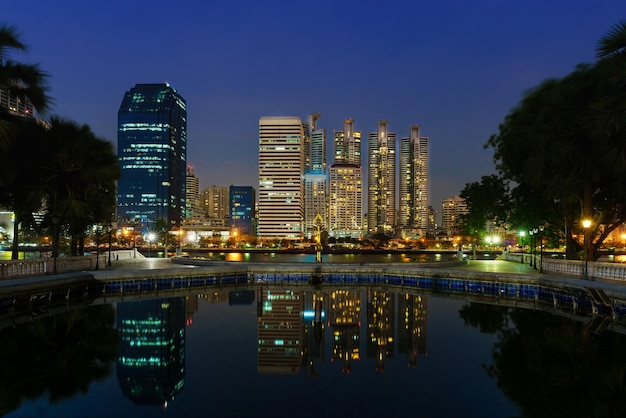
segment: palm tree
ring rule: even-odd
[[[8,91],[10,95],[30,102],[37,111],[44,112],[50,104],[51,100],[48,96],[45,82],[47,75],[35,64],[27,64],[14,61],[10,57],[9,51],[26,51],[27,47],[20,41],[16,28],[8,25],[0,25],[0,90]],[[12,123],[7,121],[8,109],[0,109],[0,151],[6,151],[12,142]]]
[[[626,58],[626,21],[620,21],[604,36],[599,40],[596,49],[596,56],[600,59],[619,56]]]

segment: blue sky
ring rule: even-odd
[[[342,130],[344,118],[352,118],[364,137],[384,118],[398,137],[407,136],[410,125],[420,124],[424,135],[430,138],[430,204],[440,212],[442,199],[456,195],[467,184],[493,172],[492,151],[482,147],[526,91],[547,78],[566,76],[578,63],[593,62],[596,41],[620,20],[626,20],[626,1],[569,0],[383,1],[211,1],[181,0],[177,2],[156,0],[62,1],[37,0],[26,2],[0,0],[0,22],[16,26],[30,51],[13,57],[21,61],[38,63],[49,75],[50,94],[55,101],[51,112],[90,125],[97,134],[116,143],[117,111],[125,92],[137,83],[169,82],[188,102],[188,163],[194,167],[202,188],[212,185],[258,185],[258,118],[267,115],[295,115],[304,117],[313,112],[321,113],[319,124],[332,137],[332,130]]]

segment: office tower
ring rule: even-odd
[[[420,125],[415,125],[410,127],[409,137],[401,138],[400,143],[400,170],[399,189],[400,197],[399,226],[407,230],[414,229],[417,236],[425,236],[428,230],[428,159],[428,138],[420,136]]]
[[[224,222],[229,218],[229,187],[212,185],[201,192],[202,211],[206,217],[211,220],[218,220]]]
[[[354,119],[345,119],[343,131],[335,131],[334,136],[335,149],[334,154],[334,164],[330,167],[329,174],[330,179],[329,184],[329,235],[338,238],[348,237],[353,238],[359,238],[363,236],[362,187],[361,146],[361,133],[354,131]]]
[[[317,113],[312,113],[304,126],[305,135],[308,139],[305,143],[305,160],[307,164],[305,168],[304,181],[304,219],[305,235],[309,238],[315,235],[317,228],[315,224],[316,215],[321,215],[324,222],[324,229],[327,229],[328,215],[328,181],[326,169],[326,129],[317,129],[317,119],[321,116]]]
[[[199,219],[203,217],[203,213],[201,209],[201,205],[199,189],[199,179],[195,176],[193,167],[187,165],[186,180],[186,204],[185,219]]]
[[[368,141],[368,232],[372,234],[381,233],[392,236],[395,232],[396,222],[396,137],[395,133],[388,132],[388,122],[383,120],[378,123],[377,131],[369,134]]]
[[[186,185],[186,133],[187,125],[186,102],[169,84],[138,84],[125,93],[118,114],[118,153],[121,169],[121,177],[118,183],[118,219],[123,223],[138,222],[140,228],[153,227],[156,219],[163,219],[170,229],[180,226],[185,211]]]
[[[247,235],[256,235],[255,222],[256,215],[255,210],[256,195],[254,187],[249,186],[230,186],[229,193],[229,202],[230,224],[231,231],[237,231],[238,236]]]
[[[300,239],[303,234],[304,198],[304,187],[302,178],[304,173],[304,129],[300,117],[290,116],[280,116],[278,117],[261,117],[259,121],[259,215],[258,234],[260,238],[272,238],[294,240]]]
[[[459,233],[461,228],[460,219],[461,215],[468,213],[467,205],[465,199],[458,196],[443,199],[442,206],[442,228],[443,232],[449,235]]]

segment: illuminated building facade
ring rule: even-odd
[[[362,188],[361,143],[361,132],[354,132],[354,119],[345,119],[343,131],[335,131],[334,136],[335,149],[334,158],[334,164],[330,167],[329,174],[330,179],[329,184],[329,235],[338,238],[348,237],[359,238],[363,236]]]
[[[447,235],[459,233],[460,227],[459,223],[461,215],[468,213],[467,203],[464,199],[458,196],[443,199],[442,206],[442,223],[441,228]]]
[[[34,108],[31,102],[27,99],[20,97],[14,91],[10,89],[0,89],[0,108],[7,110],[9,114],[23,117],[34,118]],[[16,87],[16,84],[12,85]]]
[[[330,168],[329,172],[330,178],[330,187],[329,194],[330,198],[329,207],[329,235],[338,238],[361,238],[363,234],[362,193],[362,167],[350,164],[333,164]]]
[[[200,200],[199,187],[199,179],[195,176],[194,172],[193,167],[189,166],[188,165],[186,175],[186,204],[185,219],[197,219],[202,217],[201,204]]]
[[[316,113],[310,115],[304,127],[305,136],[307,139],[305,142],[305,160],[306,164],[304,178],[304,225],[307,238],[314,236],[317,229],[315,222],[316,216],[320,214],[325,224],[323,228],[327,228],[328,216],[328,183],[326,159],[326,129],[317,129],[317,120],[320,115]]]
[[[116,370],[118,382],[124,395],[136,404],[164,406],[183,389],[185,374],[185,340],[186,310],[184,297],[178,297],[117,303],[117,328],[119,335],[118,357]]]
[[[303,300],[301,292],[296,292],[289,290],[267,290],[262,290],[259,299],[261,305],[258,320],[258,348],[257,367],[259,373],[297,374],[300,369],[303,346],[303,332],[304,328],[303,317]]]
[[[410,137],[400,138],[400,178],[399,185],[400,203],[398,224],[403,228],[413,228],[418,231],[418,235],[423,236],[428,232],[429,217],[428,198],[429,183],[428,160],[428,138],[420,136],[420,125],[410,126]]]
[[[300,240],[304,233],[303,221],[304,213],[304,184],[303,179],[305,164],[304,128],[300,117],[290,116],[261,117],[259,121],[259,191],[258,234],[260,238],[271,238],[293,240]]]
[[[394,235],[396,226],[396,137],[395,133],[388,132],[388,122],[383,120],[378,122],[378,131],[368,134],[368,232],[372,234],[381,233],[388,235]]]
[[[229,217],[229,187],[212,185],[201,191],[201,203],[204,216],[211,220],[219,220],[223,226],[226,226],[226,221]]]
[[[229,191],[229,197],[230,225],[231,231],[236,230],[239,236],[244,235],[256,235],[255,220],[256,216],[255,209],[256,196],[255,189],[250,186],[230,186]]]
[[[118,218],[121,223],[138,222],[139,226],[144,228],[153,227],[157,219],[165,220],[170,229],[180,226],[185,213],[186,183],[187,112],[185,99],[167,84],[138,84],[126,92],[118,111],[118,156],[121,169],[121,176],[118,183]]]

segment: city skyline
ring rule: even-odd
[[[194,167],[202,189],[210,185],[258,185],[258,119],[262,116],[321,114],[319,126],[327,130],[329,138],[342,129],[344,119],[354,119],[354,129],[365,135],[376,130],[378,120],[389,120],[389,130],[403,137],[412,125],[422,125],[422,135],[430,138],[430,205],[439,211],[443,199],[457,195],[465,185],[493,172],[492,152],[482,147],[526,91],[549,77],[564,77],[580,63],[593,62],[596,41],[626,15],[626,5],[608,1],[571,1],[503,3],[489,1],[440,5],[400,1],[382,6],[372,2],[317,2],[314,6],[273,1],[261,3],[241,1],[213,6],[193,1],[183,9],[172,9],[168,3],[152,2],[150,7],[113,1],[102,5],[68,1],[61,5],[36,0],[31,3],[37,14],[17,3],[4,4],[2,22],[16,26],[30,51],[14,57],[21,61],[38,63],[49,75],[50,95],[56,100],[51,112],[90,125],[95,133],[115,143],[117,110],[121,95],[134,83],[170,83],[188,102],[188,164]],[[166,9],[172,30],[163,30],[162,12]]]

